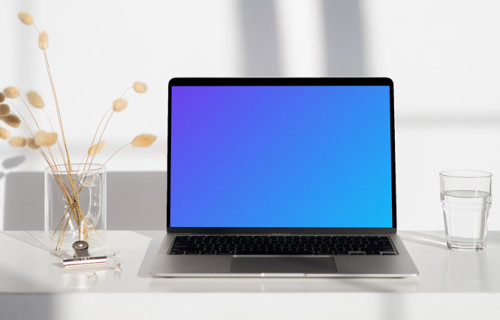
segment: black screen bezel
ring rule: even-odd
[[[394,88],[393,81],[389,78],[380,77],[375,78],[282,78],[173,78],[169,81],[168,88],[168,125],[167,129],[168,145],[167,168],[167,233],[195,233],[218,234],[327,234],[380,234],[395,233],[397,228],[396,183],[395,150],[395,132],[394,109]],[[253,86],[259,86],[377,86],[389,86],[390,90],[390,124],[391,146],[391,173],[392,195],[392,228],[279,228],[273,227],[261,228],[263,227],[256,228],[226,227],[222,228],[210,227],[171,227],[170,221],[171,151],[172,99],[172,87],[177,86]]]

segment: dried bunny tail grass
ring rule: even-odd
[[[10,138],[11,137],[11,133],[6,129],[2,127],[0,127],[0,138],[4,140],[6,140]]]
[[[5,116],[4,116],[1,117],[1,121],[2,120],[9,126],[14,128],[18,128],[20,126],[21,122],[20,118],[17,115],[13,114],[9,114]]]
[[[39,36],[39,40],[38,42],[39,48],[43,50],[48,48],[48,35],[46,31],[42,31]]]
[[[15,98],[19,97],[20,94],[19,89],[18,89],[15,87],[7,87],[3,89],[3,93],[7,98],[11,99],[15,99]]]
[[[27,146],[32,149],[39,149],[40,146],[36,144],[35,139],[33,138],[28,138],[26,142]]]
[[[26,25],[32,25],[34,21],[32,16],[29,13],[25,12],[19,12],[18,15],[18,19],[19,17],[20,21]]]
[[[58,136],[56,132],[46,132],[42,130],[41,130],[36,133],[34,138],[35,142],[38,146],[44,147],[48,147],[54,145],[57,141]]]
[[[141,82],[134,82],[133,84],[133,88],[135,92],[139,93],[143,93],[147,91],[147,85]]]
[[[113,103],[113,109],[115,112],[119,112],[123,110],[127,107],[127,100],[123,99],[116,99]]]
[[[131,143],[132,146],[135,147],[148,147],[158,138],[154,135],[150,134],[141,134],[137,136],[136,136]]]
[[[4,102],[5,100],[5,96],[1,91],[0,93],[0,103]]]
[[[148,147],[158,138],[154,135],[150,134],[140,134],[133,139],[131,143],[128,143],[123,146],[114,152],[103,164],[104,165],[105,165],[119,152],[130,145],[134,147]]]
[[[26,144],[26,138],[21,136],[15,136],[17,137],[13,137],[9,140],[9,144],[13,147],[24,147]]]
[[[90,156],[94,155],[98,153],[102,150],[105,145],[105,143],[104,141],[100,141],[100,142],[96,144],[89,148],[88,153],[89,157]]]
[[[9,114],[10,113],[10,109],[9,105],[8,105],[4,103],[0,104],[0,116],[5,116]]]
[[[27,97],[30,104],[34,107],[39,109],[43,109],[45,106],[44,102],[40,95],[36,92],[35,91],[31,91],[27,93]]]

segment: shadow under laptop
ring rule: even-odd
[[[439,234],[435,232],[408,231],[403,232],[405,233],[399,233],[401,239],[405,241],[432,247],[440,249],[447,250],[447,242],[444,234]]]
[[[406,293],[419,291],[419,282],[418,278],[304,278],[168,278],[154,277],[148,272],[159,249],[163,237],[158,238],[152,238],[143,258],[142,262],[137,275],[142,278],[150,278],[149,290],[155,292],[218,292],[222,293],[235,292],[249,293],[254,292],[366,292]],[[146,231],[144,235],[150,235]]]

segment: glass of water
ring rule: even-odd
[[[491,192],[492,174],[484,171],[466,170],[452,170],[440,172],[440,180],[441,200],[444,216],[447,241],[447,245],[449,249],[470,249],[481,250],[485,248],[487,233],[487,227],[489,214],[489,210],[491,206]]]

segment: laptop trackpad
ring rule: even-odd
[[[333,273],[337,272],[334,260],[331,256],[292,257],[254,257],[239,256],[232,258],[231,267],[231,272],[234,273]]]

